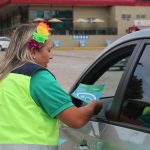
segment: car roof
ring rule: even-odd
[[[118,39],[108,46],[102,50],[96,59],[102,55],[106,52],[113,48],[113,47],[117,47],[116,46],[126,42],[140,39],[142,39],[146,38],[144,39],[148,38],[146,39],[150,38],[150,28],[146,29],[144,29],[128,34],[127,34]]]
[[[89,63],[85,69],[85,70],[90,67],[93,62],[94,62],[100,57],[108,51],[113,48],[116,47],[116,46],[126,42],[140,39],[149,38],[150,38],[150,28],[146,29],[144,29],[128,34],[127,34],[124,36],[123,36],[115,41],[111,44],[105,48],[101,51],[100,50],[100,54]]]
[[[117,45],[125,42],[134,40],[139,39],[146,38],[150,38],[150,28],[146,29],[144,29],[128,34],[127,34],[124,36],[118,39],[112,43],[112,44],[105,48],[106,50],[112,48],[110,47],[115,47]]]

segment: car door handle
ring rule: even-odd
[[[90,150],[90,149],[87,144],[87,140],[85,139],[83,139],[80,144],[78,148],[78,150]]]
[[[103,146],[103,143],[99,141],[99,142],[96,143],[96,149],[94,150],[102,150]],[[90,150],[88,146],[86,145],[80,145],[78,148],[78,150]]]

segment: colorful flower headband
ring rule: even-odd
[[[33,47],[38,48],[38,49],[42,48],[45,42],[48,38],[49,34],[50,36],[50,31],[51,29],[48,24],[44,23],[45,22],[41,22],[37,24],[36,27],[36,31],[33,33],[32,38],[29,42],[28,45],[29,50]]]

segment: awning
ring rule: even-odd
[[[120,5],[124,5],[128,6],[133,5],[133,7],[136,3],[136,6],[138,2],[134,0],[106,0],[108,1],[104,0],[87,0],[89,1],[85,0],[0,0],[0,7],[2,7],[6,5],[13,4],[19,4],[24,5],[22,4],[29,5],[35,5],[33,4],[42,5],[47,4],[52,5],[50,4],[55,5],[93,5],[98,6],[96,5],[103,6],[107,6]],[[150,2],[149,2],[147,3],[146,4],[146,5],[150,4]],[[144,2],[143,3],[144,5]]]

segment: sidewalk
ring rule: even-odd
[[[69,59],[68,57],[78,59],[78,58],[85,59],[89,59],[89,60],[100,54],[100,52],[103,50],[101,49],[102,50],[98,49],[85,50],[87,49],[81,50],[77,50],[73,49],[75,50],[69,49],[70,50],[58,49],[52,49],[52,53],[54,56],[55,58],[55,56],[60,57],[66,57],[68,59]]]

